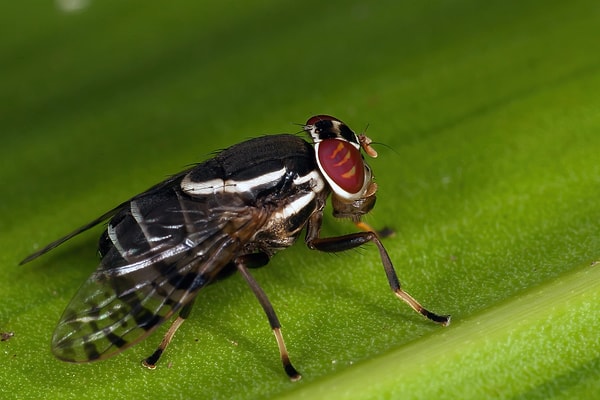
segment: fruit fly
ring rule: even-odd
[[[364,160],[360,150],[373,157],[377,156],[368,137],[356,134],[342,121],[328,115],[318,115],[310,118],[303,127],[313,143],[291,134],[269,135],[248,140],[223,150],[214,157],[167,179],[24,259],[21,264],[30,261],[107,219],[107,225],[99,240],[100,264],[67,306],[54,332],[51,344],[54,355],[61,360],[72,362],[87,362],[109,358],[144,339],[165,321],[175,318],[155,352],[142,361],[147,368],[154,368],[179,327],[186,319],[201,288],[236,271],[242,275],[265,312],[275,336],[284,370],[292,381],[302,377],[290,361],[277,315],[266,294],[249,272],[249,268],[265,266],[276,252],[293,244],[305,229],[305,244],[311,249],[326,252],[341,252],[372,242],[377,246],[392,292],[417,312],[437,323],[447,326],[451,317],[430,312],[401,288],[391,260],[376,232],[360,219],[374,207],[377,189],[371,169]],[[320,237],[324,205],[331,194],[334,217],[351,219],[362,231],[335,237]]]

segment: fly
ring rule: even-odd
[[[24,259],[21,264],[31,261],[77,235],[106,220],[108,224],[99,240],[100,265],[79,290],[66,308],[53,334],[52,351],[57,358],[70,362],[85,362],[106,359],[144,339],[164,322],[177,315],[155,352],[142,362],[147,367],[153,369],[179,327],[189,315],[199,290],[205,286],[236,271],[243,276],[265,312],[276,339],[285,373],[294,381],[302,378],[290,361],[277,315],[267,296],[247,269],[266,265],[274,253],[293,244],[304,229],[306,245],[311,249],[327,252],[341,252],[372,242],[377,246],[388,281],[395,295],[429,320],[444,325],[449,324],[451,317],[430,312],[401,288],[391,260],[377,234],[360,219],[374,207],[377,188],[370,168],[364,160],[360,149],[373,158],[377,156],[368,137],[355,134],[346,124],[331,116],[319,115],[310,118],[302,128],[311,137],[312,143],[290,134],[263,136],[234,145],[208,160],[169,178]],[[350,219],[363,231],[324,239],[320,235],[324,205],[331,195],[334,217]]]

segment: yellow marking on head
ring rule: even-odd
[[[338,153],[343,150],[344,150],[344,146],[343,142],[340,141],[338,144],[338,145],[335,150],[334,150],[330,156],[330,160],[331,159],[335,158]]]
[[[343,159],[339,162],[335,164],[334,163],[334,167],[338,167],[342,165],[348,161],[349,159],[350,161],[351,156],[350,152],[347,152]]]
[[[348,179],[352,177],[356,174],[356,166],[353,166],[349,171],[341,175],[342,177],[343,178]]]

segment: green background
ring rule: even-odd
[[[0,332],[14,332],[13,338],[0,342],[0,393],[2,398],[350,398],[599,398],[600,388],[600,203],[600,4],[596,1],[250,1],[91,1],[75,12],[64,8],[68,1],[25,1],[3,3],[0,13],[0,247]],[[336,255],[311,252],[301,243],[275,256],[268,268],[252,271],[278,311],[292,360],[304,378],[291,384],[281,370],[277,348],[263,312],[239,275],[202,290],[190,319],[182,327],[156,370],[144,370],[138,362],[153,351],[165,329],[120,355],[98,363],[75,365],[55,360],[49,350],[50,335],[67,302],[96,266],[95,246],[100,227],[29,265],[16,266],[26,255],[189,164],[206,159],[215,150],[264,133],[297,132],[309,116],[323,113],[335,115],[380,143],[378,159],[370,161],[380,187],[377,205],[366,221],[376,227],[392,226],[397,234],[384,241],[405,288],[431,310],[453,315],[453,323],[445,329],[421,319],[391,294],[374,245]],[[326,217],[323,234],[338,235],[355,230],[351,223]]]

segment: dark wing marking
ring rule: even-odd
[[[201,271],[205,269],[219,270],[230,261],[232,257],[239,249],[239,245],[226,235],[209,239],[212,245],[207,254],[194,257],[188,254],[191,250],[177,254],[181,250],[172,251],[173,255],[155,263],[151,262],[147,265],[128,265],[112,271],[117,275],[105,273],[102,266],[89,278],[69,304],[55,330],[52,340],[52,350],[59,359],[75,362],[81,362],[107,358],[140,341],[192,299],[200,288],[210,282],[209,274]],[[136,283],[134,276],[142,274],[141,267],[148,276],[143,280]],[[156,268],[157,265],[164,265],[163,272]]]
[[[226,265],[241,253],[254,232],[257,214],[256,208],[245,206],[234,196],[230,199],[212,196],[195,199],[179,193],[176,188],[167,188],[162,191],[153,193],[151,197],[137,197],[114,216],[101,240],[100,251],[103,257],[100,266],[84,284],[69,304],[55,330],[52,341],[52,350],[57,357],[66,361],[81,362],[107,358],[140,341],[195,297],[199,289],[212,281]]]

